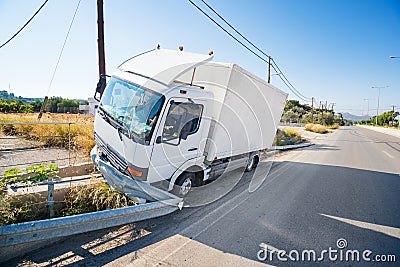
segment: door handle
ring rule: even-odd
[[[193,147],[193,148],[188,149],[188,151],[194,151],[198,149],[197,147]]]

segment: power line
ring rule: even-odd
[[[192,1],[191,0],[187,0],[201,12],[206,16],[214,23],[219,27],[232,38],[244,47],[253,54],[263,61],[267,63],[268,63],[268,61],[260,56],[252,50],[242,42],[239,40],[229,32],[217,22],[204,11]]]
[[[232,29],[245,40],[260,52],[267,57],[271,57],[269,55],[264,52],[255,45],[243,35],[234,27],[226,20],[217,12],[208,4],[203,0],[200,0],[212,11],[222,20]]]
[[[271,58],[273,63],[277,68],[278,70],[287,81],[293,89],[294,90],[305,99],[310,99],[311,101],[311,98],[305,96],[296,89],[290,82],[286,77],[283,72],[282,72],[277,64],[274,60],[275,59]]]
[[[4,43],[0,46],[0,48],[4,47],[7,44],[19,34],[33,19],[40,11],[45,5],[48,1],[49,0],[45,0],[41,6],[39,8],[33,15],[19,30],[10,38]]]
[[[233,26],[219,14],[219,13],[203,0],[201,0],[205,5],[223,21],[240,36],[252,46],[265,56],[272,59],[273,64],[269,65],[278,73],[278,69],[284,78],[281,77],[281,75],[278,75],[284,84],[300,99],[306,102],[310,102],[311,98],[306,97],[297,90],[290,82],[279,68],[276,62],[266,53],[259,48],[247,38],[242,34]],[[220,28],[232,38],[244,47],[253,54],[263,61],[268,63],[268,61],[255,52],[234,36],[221,25],[217,22],[203,10],[191,0],[187,0],[208,18]]]
[[[77,12],[78,11],[81,0],[79,0],[73,16],[67,32],[67,34],[65,38],[64,42],[59,55],[56,65],[51,78],[48,89],[46,95],[48,95],[53,81],[61,58],[69,35],[71,29],[76,16]]]

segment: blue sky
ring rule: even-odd
[[[389,59],[389,55],[400,56],[400,1],[372,0],[281,0],[244,1],[208,0],[207,2],[253,42],[273,57],[292,84],[307,97],[315,97],[317,101],[336,102],[336,110],[359,114],[367,114],[367,102],[362,99],[370,99],[370,114],[376,114],[378,91],[371,86],[390,86],[381,90],[380,105],[383,112],[395,104],[400,109],[400,59]],[[145,1],[121,0],[105,0],[106,65],[108,73],[112,73],[121,62],[134,55],[153,48],[159,43],[163,48],[174,49],[183,44],[186,52],[206,53],[211,49],[215,52],[215,61],[233,62],[265,79],[268,66],[234,41],[185,0],[149,0]],[[51,77],[62,45],[78,0],[60,1],[50,0],[30,24],[13,40],[0,50],[0,90],[8,90],[10,84],[12,93],[28,97],[44,97],[48,90]],[[96,0],[82,0],[57,72],[48,95],[85,99],[92,96],[98,78],[97,55]],[[1,0],[0,5],[0,43],[6,41],[37,9],[44,0]],[[297,99],[276,76],[272,76],[272,84],[289,93],[289,98]],[[206,10],[200,0],[193,1]]]

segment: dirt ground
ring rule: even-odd
[[[45,164],[55,164],[60,167],[91,161],[89,157],[78,152],[72,151],[68,151],[68,149],[56,148],[47,148],[42,146],[40,142],[29,140],[14,136],[7,136],[1,133],[0,134],[0,176],[3,176],[5,171],[11,168],[18,168],[22,169],[32,165]]]

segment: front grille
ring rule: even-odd
[[[127,169],[128,165],[124,159],[115,152],[114,152],[112,148],[108,145],[99,137],[98,137],[95,133],[94,138],[100,151],[104,154],[111,164],[122,172],[123,172]]]

